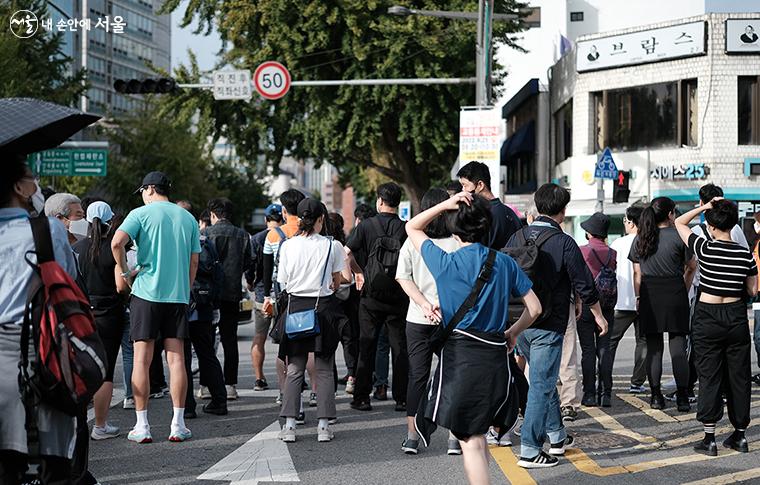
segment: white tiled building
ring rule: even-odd
[[[593,173],[598,154],[606,147],[611,147],[618,169],[632,172],[630,202],[665,195],[687,206],[697,200],[697,191],[702,184],[710,182],[723,186],[727,197],[738,201],[744,214],[752,214],[760,203],[760,186],[752,168],[759,169],[760,159],[760,41],[731,48],[742,52],[727,52],[727,20],[732,19],[731,43],[749,25],[760,26],[760,13],[712,13],[671,21],[579,37],[575,48],[551,68],[549,87],[552,122],[550,134],[552,177],[571,189],[573,201],[568,212],[577,227],[583,217],[594,212],[597,194]],[[689,35],[696,44],[692,54],[677,59],[681,46],[673,45],[680,32]],[[622,214],[627,204],[611,204],[613,181],[606,181],[605,213]],[[625,62],[608,57],[623,46],[637,51]],[[656,39],[659,52],[645,55],[650,37]],[[612,66],[596,70],[594,63],[610,59]]]

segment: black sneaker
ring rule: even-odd
[[[212,402],[205,404],[202,409],[204,413],[216,415],[220,416],[227,415],[228,413],[226,402],[222,403],[216,403]]]
[[[738,437],[733,434],[722,443],[725,448],[729,448],[742,453],[749,453],[748,443],[746,437],[742,436]]]
[[[566,406],[561,409],[561,413],[563,422],[574,422],[577,417],[577,413],[573,407],[571,406]]]
[[[553,467],[557,465],[559,460],[555,457],[548,454],[541,450],[536,457],[532,458],[525,458],[521,457],[517,463],[517,465],[523,468],[529,469],[533,469]]]
[[[549,450],[549,454],[555,456],[563,456],[565,453],[567,448],[572,448],[574,443],[574,438],[572,435],[568,435],[564,440],[558,443],[552,443]]]
[[[353,409],[361,411],[370,411],[373,409],[372,408],[371,404],[367,401],[351,401],[350,406]]]
[[[394,410],[397,412],[405,412],[406,410],[406,403],[404,402],[396,402],[396,404]]]
[[[299,412],[298,416],[297,416],[295,421],[297,425],[301,425],[305,424],[305,413],[303,412]]]
[[[584,393],[581,403],[583,406],[592,407],[596,407],[598,404],[596,395],[592,392],[593,393]]]
[[[709,456],[718,456],[717,445],[715,441],[708,441],[702,440],[694,446],[694,450],[699,453]]]
[[[263,391],[269,389],[268,383],[267,382],[265,378],[261,378],[263,379],[257,379],[255,382],[254,391]]]
[[[402,450],[405,454],[416,455],[418,454],[419,440],[414,440],[407,438],[402,442]]]
[[[462,451],[460,443],[457,439],[449,439],[447,445],[447,455],[451,456],[455,456],[462,455]]]

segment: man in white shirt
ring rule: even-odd
[[[640,333],[636,297],[634,288],[633,265],[628,258],[632,244],[638,232],[638,222],[644,206],[634,204],[627,209],[623,221],[627,235],[614,241],[610,246],[617,252],[617,266],[618,298],[615,308],[615,317],[610,340],[610,351],[614,362],[616,351],[620,341],[630,326],[634,324],[636,343],[634,358],[634,369],[631,379],[630,392],[636,394],[647,392],[644,383],[647,379],[646,366],[646,336]]]

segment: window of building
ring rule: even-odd
[[[567,159],[572,156],[572,126],[573,122],[572,118],[573,114],[572,99],[561,108],[554,114],[555,152],[555,162],[559,163]]]
[[[693,79],[675,82],[663,83],[593,93],[594,101],[594,140],[593,147],[595,153],[607,147],[627,151],[639,149],[698,144],[697,80]]]
[[[738,145],[760,145],[760,77],[752,76],[742,76],[738,78]]]
[[[570,21],[573,22],[582,22],[584,19],[584,12],[580,11],[578,12],[571,12],[570,15]]]

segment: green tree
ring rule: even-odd
[[[261,155],[276,166],[285,151],[297,157],[333,162],[342,174],[357,175],[370,168],[402,185],[415,206],[430,184],[444,181],[457,156],[459,106],[474,104],[474,86],[393,86],[294,87],[283,99],[273,102],[256,98],[250,102],[214,102],[211,93],[188,92],[176,97],[168,107],[176,112],[191,110],[200,112],[201,126],[229,139],[245,160],[256,160]],[[262,0],[255,2],[220,0],[195,0],[187,5],[183,22],[186,26],[196,17],[199,21],[198,31],[208,31],[213,23],[228,48],[223,50],[220,64],[252,69],[265,60],[277,59],[287,66],[295,80],[448,77],[470,77],[474,75],[475,22],[422,17],[398,18],[385,13],[396,0]],[[435,10],[471,10],[478,5],[470,0],[428,0],[415,2],[415,6]],[[495,23],[493,41],[514,45],[509,34],[519,29],[519,22]],[[524,5],[515,0],[496,0],[497,12],[513,12]],[[197,81],[199,73],[194,65],[178,70],[181,81]],[[505,73],[497,64],[493,70],[496,91]],[[163,8],[166,12],[178,9],[181,0],[167,0]]]
[[[0,3],[0,68],[0,97],[32,97],[50,101],[65,105],[73,105],[85,91],[85,71],[80,70],[72,74],[73,59],[64,54],[62,47],[64,41],[63,33],[46,33],[40,25],[35,35],[24,39],[16,37],[9,28],[11,17],[17,10],[29,10],[35,13],[38,19],[49,18],[44,0],[5,0]]]

